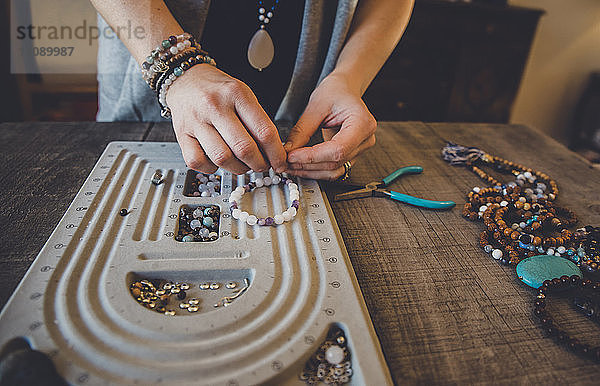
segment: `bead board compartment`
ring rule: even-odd
[[[222,170],[222,195],[215,197],[184,197],[183,186],[187,171],[177,143],[112,142],[107,147],[89,176],[0,315],[0,346],[16,337],[25,337],[34,348],[49,354],[63,377],[71,384],[157,384],[161,383],[223,385],[266,384],[288,385],[303,384],[298,378],[307,360],[320,345],[332,324],[344,329],[351,353],[353,374],[350,384],[391,384],[391,379],[350,262],[330,207],[316,181],[299,179],[300,210],[294,221],[275,227],[248,226],[232,219],[227,210],[227,196],[243,179]],[[204,279],[209,277],[226,280],[229,272],[247,272],[251,288],[229,306],[185,317],[169,317],[141,307],[131,295],[128,289],[132,276],[157,276],[168,272],[167,278]],[[220,236],[215,242],[181,243],[173,239],[179,207],[185,204],[213,204],[221,207]],[[253,212],[279,212],[287,206],[286,193],[279,187],[257,189],[246,207]],[[160,185],[151,184],[152,173],[159,168],[165,177]],[[118,215],[122,207],[131,211],[125,216]]]

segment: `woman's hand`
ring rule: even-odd
[[[200,64],[191,68],[180,78],[175,81],[167,92],[167,102],[171,110],[174,130],[187,166],[195,170],[207,173],[214,173],[219,166],[236,174],[242,174],[251,169],[257,171],[265,171],[271,166],[276,171],[280,172],[286,169],[286,153],[282,145],[277,129],[260,105],[257,99],[248,86],[242,82],[207,64]]]
[[[331,74],[323,80],[311,95],[309,102],[304,112],[292,130],[284,147],[288,154],[287,160],[289,164],[288,172],[301,177],[326,180],[336,180],[345,173],[344,163],[348,161],[352,162],[359,154],[375,144],[375,131],[377,123],[360,97],[360,92],[354,89],[348,80],[343,76]],[[304,147],[318,128],[322,128],[324,142],[311,147]]]

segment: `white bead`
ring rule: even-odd
[[[293,217],[288,211],[284,211],[282,214],[284,221],[290,221]]]
[[[179,42],[177,45],[177,49],[180,51],[183,51],[185,48],[185,44],[183,42]]]
[[[527,171],[528,172],[523,173],[523,176],[528,179],[532,178],[533,177],[532,173]]]
[[[293,216],[291,217],[295,217],[297,213],[297,212],[296,208],[292,207],[290,207],[287,211]]]
[[[165,85],[167,85],[167,86],[172,84],[172,80],[171,79],[167,79],[166,81],[165,79]]]
[[[266,8],[261,8],[263,7],[259,8],[259,10],[258,10],[260,14],[264,14],[266,10],[264,9]]]
[[[265,177],[263,180],[264,186],[270,186],[272,182],[272,179],[269,177]]]
[[[547,251],[547,255],[554,255],[555,251],[553,248],[549,248]]]
[[[291,190],[295,189],[296,190],[298,189],[298,185],[292,182],[293,183],[288,184],[288,188]]]
[[[185,47],[186,48],[192,47],[191,46],[191,41],[189,40],[185,40],[183,43]]]
[[[241,195],[243,195],[245,193],[245,189],[241,186],[239,186],[233,191],[236,192]]]
[[[268,18],[272,18],[273,17],[273,13],[272,12],[268,12],[267,15]]]
[[[337,365],[341,363],[344,359],[344,352],[342,348],[337,345],[333,345],[329,347],[328,347],[325,353],[325,357],[328,362],[333,365]]]
[[[279,214],[273,217],[275,224],[279,225],[283,223],[284,221],[283,215]]]
[[[178,48],[176,46],[172,46],[170,49],[170,52],[174,55],[178,53]]]
[[[249,215],[246,221],[248,225],[253,226],[257,224],[258,218],[254,215]]]
[[[501,259],[503,255],[502,251],[500,249],[496,249],[492,251],[492,257],[497,260]]]
[[[299,198],[299,193],[295,193],[293,192],[291,193],[290,194],[290,200],[298,200]]]
[[[481,207],[480,205],[479,212],[485,212],[487,210],[487,206],[483,205]]]
[[[560,246],[555,250],[559,253],[562,254],[566,252],[566,248],[564,246]]]
[[[240,209],[233,209],[232,213],[232,217],[235,219],[239,219],[242,212]]]
[[[519,197],[519,201],[523,203],[527,202],[526,201],[526,198],[524,197]]]
[[[246,221],[249,216],[249,213],[244,211],[242,211],[239,216],[239,220],[243,221],[244,222]]]
[[[272,177],[272,184],[276,185],[280,183],[281,182],[281,178],[278,176],[276,175]]]
[[[501,201],[500,204],[500,206],[505,207],[509,204],[508,203],[507,201]]]
[[[199,208],[195,210],[194,209],[193,215],[195,218],[202,217],[203,217],[203,213],[201,209]]]
[[[211,194],[207,191],[203,191],[201,194],[201,197],[209,197],[210,195]]]
[[[475,187],[471,190],[473,190],[473,192],[478,193],[480,192],[480,187]]]
[[[260,187],[264,186],[264,184],[263,179],[259,177],[260,178],[256,178],[254,182],[256,186],[256,187],[260,188]]]
[[[551,193],[549,195],[548,193],[548,197],[550,200],[554,200],[556,198],[555,194]]]
[[[519,225],[519,227],[524,229],[527,225],[526,224],[525,222],[520,222]]]
[[[261,15],[258,16],[259,21],[264,21],[265,17],[265,16],[261,14]]]

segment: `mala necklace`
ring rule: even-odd
[[[247,52],[248,60],[252,67],[260,71],[270,65],[274,56],[274,47],[272,39],[266,28],[266,26],[271,20],[274,15],[275,10],[280,0],[275,0],[269,11],[264,7],[263,0],[258,0],[258,15],[259,27],[249,43]]]
[[[475,187],[467,196],[467,202],[463,209],[463,216],[472,221],[482,220],[486,228],[480,235],[479,245],[495,259],[504,264],[516,264],[516,273],[521,281],[538,290],[535,302],[534,311],[546,333],[576,352],[600,361],[600,347],[591,347],[570,336],[553,322],[546,309],[547,297],[554,290],[571,287],[583,292],[588,289],[597,293],[600,289],[600,283],[582,279],[581,267],[590,272],[597,272],[600,260],[600,227],[587,226],[572,232],[567,228],[577,222],[575,214],[570,210],[556,206],[554,202],[558,194],[557,183],[545,174],[515,163],[488,154],[474,147],[466,147],[451,143],[442,149],[442,158],[451,164],[465,166],[493,187]],[[586,298],[576,298],[574,304],[590,318],[597,318],[598,307]],[[487,166],[502,174],[512,174],[516,180],[504,184],[481,169]]]
[[[286,175],[281,175],[274,174],[273,177],[257,177],[253,182],[240,186],[233,190],[229,198],[231,215],[235,219],[245,222],[251,226],[257,225],[262,226],[268,226],[279,225],[292,220],[296,216],[299,205],[299,194],[298,185]],[[291,205],[282,213],[264,218],[260,218],[253,214],[243,211],[239,208],[242,197],[246,192],[250,192],[257,188],[281,184],[288,187],[289,198]]]
[[[449,142],[442,152],[442,158],[451,164],[465,166],[483,180],[490,183],[492,187],[475,187],[467,196],[467,202],[463,209],[463,216],[472,221],[482,220],[487,227],[480,235],[479,242],[484,251],[503,264],[516,264],[525,258],[541,254],[560,256],[568,259],[589,271],[595,271],[599,268],[600,258],[596,249],[591,248],[595,243],[584,240],[582,232],[572,232],[566,228],[577,222],[575,214],[567,209],[558,207],[553,204],[558,195],[558,187],[555,181],[546,174],[516,163],[486,153],[474,147],[466,147]],[[515,180],[504,184],[482,169],[487,166],[499,173],[514,176]]]

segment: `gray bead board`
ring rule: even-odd
[[[390,376],[338,228],[326,198],[314,180],[299,180],[300,208],[294,220],[275,227],[248,226],[230,217],[227,200],[229,192],[249,176],[234,176],[220,169],[222,194],[216,197],[187,197],[182,194],[187,170],[176,143],[114,142],[109,144],[74,200],[0,315],[0,347],[14,337],[25,337],[33,348],[49,354],[62,376],[72,384],[157,384],[161,383],[221,385],[270,384],[284,385],[303,384],[298,378],[307,360],[316,352],[332,325],[344,330],[350,352],[353,374],[349,384],[391,384]],[[130,294],[129,284],[144,277],[192,283],[201,302],[198,314],[167,316],[142,307]],[[214,204],[222,208],[217,241],[183,243],[174,240],[180,205]],[[272,186],[258,189],[244,196],[244,210],[263,216],[280,212],[289,206],[285,188]],[[219,298],[230,293],[224,286],[219,290],[199,292],[198,282],[242,283],[246,277],[250,283],[248,290],[227,307],[213,307]],[[161,170],[165,180],[158,186],[150,183],[155,170]],[[131,212],[125,216],[118,215],[123,207]]]

